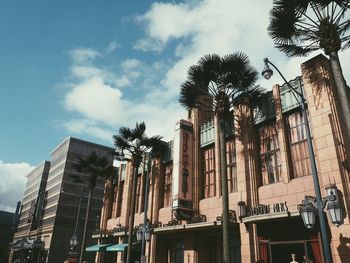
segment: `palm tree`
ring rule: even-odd
[[[219,158],[220,162],[222,195],[222,215],[223,237],[223,262],[228,263],[230,258],[229,251],[229,212],[227,175],[226,146],[226,140],[225,123],[232,120],[233,116],[229,109],[245,101],[244,99],[249,97],[256,98],[262,95],[262,89],[254,85],[258,75],[257,71],[251,66],[248,57],[242,53],[236,53],[222,57],[215,54],[202,57],[197,64],[190,67],[188,71],[187,81],[182,84],[179,103],[189,110],[199,107],[212,108],[219,124],[219,144],[220,154]]]
[[[330,57],[330,63],[340,103],[341,111],[343,116],[342,127],[347,138],[350,142],[350,90],[346,85],[338,55],[339,51],[350,47],[350,35],[347,34],[350,27],[350,20],[343,17],[350,6],[350,0],[274,0],[272,9],[270,13],[270,24],[267,31],[274,41],[277,48],[288,56],[292,57],[308,55],[310,52],[321,49]]]
[[[161,141],[161,137],[159,136],[147,137],[145,133],[146,127],[144,122],[136,123],[136,127],[132,129],[125,127],[120,128],[118,134],[113,136],[114,142],[116,149],[116,158],[120,160],[126,160],[131,161],[133,168],[132,188],[131,203],[129,221],[128,247],[127,252],[127,263],[131,263],[132,258],[131,253],[132,250],[131,245],[133,233],[136,196],[137,183],[138,169],[145,157],[146,152],[153,148],[157,148]]]
[[[74,167],[78,172],[88,175],[89,189],[89,193],[87,206],[84,225],[82,241],[81,249],[80,253],[79,262],[83,261],[84,252],[86,243],[86,235],[89,218],[91,203],[92,198],[94,189],[96,185],[97,178],[101,177],[102,178],[107,179],[113,175],[113,168],[108,159],[104,157],[98,156],[94,150],[91,154],[84,158],[78,156],[78,163],[75,164]]]

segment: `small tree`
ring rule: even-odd
[[[73,166],[79,172],[88,175],[89,189],[89,193],[87,206],[84,225],[82,241],[81,249],[80,253],[79,262],[83,262],[84,253],[86,242],[87,225],[88,225],[91,203],[91,201],[93,196],[93,192],[96,185],[97,178],[101,177],[102,178],[107,179],[113,175],[113,167],[110,163],[107,158],[98,156],[94,150],[91,154],[84,158],[78,156],[78,163]]]
[[[129,221],[128,247],[127,250],[127,263],[132,263],[132,259],[131,255],[132,249],[132,238],[133,234],[134,220],[136,197],[137,181],[138,169],[142,161],[145,157],[146,152],[150,151],[153,147],[158,149],[162,137],[159,136],[147,137],[145,133],[146,127],[144,122],[139,123],[141,124],[136,123],[136,127],[132,129],[125,127],[120,128],[118,134],[113,136],[114,142],[116,149],[116,158],[120,160],[124,160],[131,161],[133,168],[133,175],[131,179],[132,183],[132,191],[130,208]]]
[[[253,101],[261,96],[263,92],[261,88],[254,85],[257,79],[258,73],[250,64],[248,57],[242,53],[233,53],[235,54],[225,56],[222,58],[216,54],[212,55],[207,55],[201,58],[196,65],[191,66],[188,71],[187,81],[181,85],[180,102],[185,108],[190,110],[197,107],[203,106],[206,108],[213,108],[219,124],[219,144],[220,154],[219,158],[220,162],[222,195],[222,216],[223,238],[223,263],[230,263],[229,246],[229,206],[228,195],[227,172],[225,123],[230,121],[233,117],[230,108],[244,103],[245,105],[249,101]]]

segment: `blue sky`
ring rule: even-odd
[[[236,0],[132,1],[113,0],[96,1],[76,0],[46,1],[42,0],[26,1],[0,1],[0,108],[1,130],[0,145],[0,209],[11,211],[23,193],[26,174],[43,160],[50,160],[50,153],[65,137],[72,136],[106,145],[113,146],[112,137],[121,126],[134,126],[136,122],[145,121],[148,135],[161,135],[170,141],[176,120],[186,117],[185,112],[178,103],[179,86],[186,78],[186,72],[189,66],[196,63],[201,56],[211,53],[225,54],[241,51],[249,56],[253,65],[260,71],[263,66],[263,57],[269,57],[290,80],[300,74],[300,64],[308,58],[289,59],[274,48],[272,41],[267,34],[268,16],[272,0],[240,1]],[[260,80],[260,84],[269,89],[276,83],[282,83],[278,76],[274,76],[270,81]],[[345,76],[349,71],[348,50],[341,54]]]

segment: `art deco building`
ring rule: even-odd
[[[310,163],[310,155],[307,145],[305,129],[300,106],[287,84],[274,86],[267,96],[266,103],[253,112],[243,107],[234,110],[235,120],[227,124],[226,154],[228,178],[230,221],[230,246],[231,262],[241,262],[248,263],[263,259],[265,263],[286,262],[292,261],[291,254],[295,254],[297,262],[302,262],[304,254],[317,263],[324,262],[319,222],[310,230],[305,227],[299,209],[305,196],[315,196],[313,180]],[[212,114],[198,109],[189,112],[188,119],[177,122],[174,140],[169,145],[169,154],[152,161],[152,167],[150,171],[140,169],[137,179],[135,226],[144,225],[144,212],[152,230],[151,240],[146,244],[146,262],[175,262],[204,263],[221,262],[222,248],[221,203],[221,188],[218,140],[218,128]],[[343,209],[343,224],[338,227],[332,223],[328,214],[326,218],[327,230],[330,237],[330,246],[333,262],[350,262],[349,235],[349,153],[346,153],[346,143],[341,131],[341,121],[337,96],[328,60],[324,56],[320,55],[302,64],[300,76],[289,82],[295,89],[303,94],[306,102],[322,196],[326,197],[329,193],[329,186],[337,186],[336,196]],[[125,258],[129,218],[132,178],[132,168],[130,164],[121,164],[119,180],[115,185],[109,183],[105,185],[105,200],[101,215],[100,234],[94,236],[97,244],[94,249],[100,251],[97,262],[122,262]],[[136,259],[140,252],[135,237],[134,252]],[[247,213],[240,212],[237,205],[243,203]],[[148,208],[145,212],[144,199],[148,194]],[[145,191],[146,184],[149,178],[149,191]]]
[[[67,259],[70,248],[70,240],[77,226],[76,230],[79,242],[81,242],[85,215],[86,211],[88,188],[88,175],[79,173],[74,169],[73,164],[78,162],[78,157],[84,158],[94,151],[100,156],[107,156],[112,164],[113,158],[111,155],[113,149],[108,147],[70,137],[66,139],[51,152],[51,162],[45,161],[28,174],[28,178],[23,200],[19,225],[14,237],[10,262],[14,262],[17,259],[29,259],[29,262],[63,262]],[[99,221],[99,216],[101,212],[104,182],[99,178],[94,192],[88,226],[88,237],[87,244],[91,244],[91,238],[92,230],[96,228],[96,221]],[[94,261],[94,255],[90,253],[89,257],[90,261]],[[78,208],[81,201],[81,209]]]

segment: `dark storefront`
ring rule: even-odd
[[[277,221],[257,222],[259,249],[260,258],[264,260],[266,263],[283,262],[292,262],[292,254],[295,254],[296,262],[303,262],[303,256],[306,256],[315,263],[323,263],[321,245],[319,234],[319,225],[315,225],[314,229],[310,230],[306,229],[300,217],[294,217],[296,218],[281,219]]]

